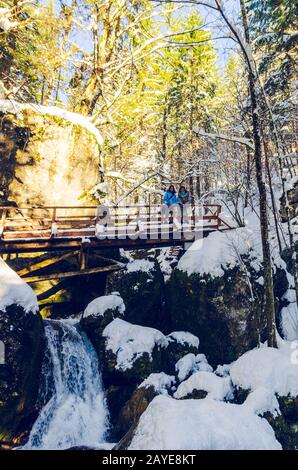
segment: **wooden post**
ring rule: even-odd
[[[3,208],[2,211],[2,215],[0,225],[0,239],[1,239],[4,233],[5,226],[7,214],[7,209]]]
[[[51,225],[51,238],[54,238],[57,233],[56,215],[56,208],[57,207],[53,208],[52,218]]]
[[[218,206],[217,211],[217,229],[219,230],[221,225],[221,221],[220,217],[221,211],[221,206]]]

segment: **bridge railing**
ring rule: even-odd
[[[101,232],[105,232],[106,236],[117,237],[126,236],[128,228],[132,232],[149,231],[156,234],[157,238],[162,236],[164,231],[170,232],[170,237],[175,231],[182,228],[191,231],[198,229],[207,230],[215,230],[220,229],[222,222],[220,216],[222,206],[214,204],[206,204],[201,206],[191,205],[183,206],[182,213],[180,206],[173,207],[169,210],[163,205],[98,206],[44,206],[26,207],[0,206],[0,240],[30,239],[73,238],[84,237],[101,236]]]

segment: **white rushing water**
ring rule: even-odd
[[[76,446],[83,446],[98,447],[103,445],[108,425],[108,411],[105,403],[101,377],[99,372],[97,355],[88,339],[81,335],[74,324],[68,321],[45,321],[45,329],[47,346],[46,359],[43,367],[44,381],[43,394],[51,397],[43,407],[32,429],[27,443],[22,449],[42,449],[46,450],[65,449]]]

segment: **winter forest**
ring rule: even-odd
[[[0,0],[0,450],[65,450],[93,452],[116,463],[137,465],[125,451],[298,450],[298,89],[298,5],[291,0]]]

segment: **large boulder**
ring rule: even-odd
[[[257,345],[259,336],[263,333],[265,325],[262,319],[262,306],[260,300],[253,302],[251,298],[250,284],[245,273],[238,267],[225,270],[223,275],[215,278],[208,275],[194,274],[190,275],[178,269],[174,271],[170,281],[167,286],[167,299],[172,328],[186,330],[200,337],[200,350],[206,355],[209,362],[213,365],[230,362],[234,360],[244,352]],[[256,283],[256,292],[260,292],[261,286]]]
[[[274,430],[277,439],[285,450],[297,450],[298,446],[298,383],[297,364],[295,363],[294,352],[289,343],[280,342],[279,349],[264,347],[247,352],[236,361],[228,367],[231,380],[235,387],[234,394],[234,399],[244,407],[257,414],[266,418]]]
[[[75,113],[71,113],[57,107],[50,107],[17,103],[8,101],[0,101],[0,112],[1,120],[4,124],[0,133],[1,148],[0,155],[5,162],[0,168],[0,189],[4,202],[9,198],[19,204],[56,205],[77,205],[80,199],[87,196],[89,191],[99,180],[100,148],[101,138],[98,131],[87,119]],[[59,187],[64,189],[59,191]]]
[[[164,278],[158,263],[148,259],[136,259],[128,263],[126,269],[123,271],[110,274],[107,279],[106,293],[110,293],[114,291],[118,291],[123,299],[126,306],[125,319],[129,322],[140,324],[146,326],[157,328],[162,330],[166,328],[167,324],[167,319],[164,312]]]
[[[102,370],[105,383],[122,384],[138,384],[152,373],[161,371],[163,366],[163,356],[165,348],[168,346],[169,340],[159,330],[132,324],[118,318],[110,323],[103,331],[104,345],[102,361]]]
[[[80,322],[81,329],[85,332],[93,345],[99,358],[99,362],[101,367],[104,362],[106,352],[105,351],[105,337],[103,336],[103,332],[106,326],[114,320],[115,318],[122,317],[125,311],[125,306],[122,299],[118,294],[114,293],[114,294],[103,296],[96,298],[91,302],[89,303],[84,312]]]
[[[14,437],[14,442],[18,442],[22,435],[28,431],[33,423],[37,413],[37,400],[41,368],[44,351],[44,332],[42,319],[38,312],[36,298],[32,290],[0,259],[0,342],[4,352],[0,365],[0,440],[8,441]]]
[[[200,350],[206,355],[209,362],[213,365],[228,363],[234,360],[246,351],[256,346],[259,340],[266,340],[266,324],[263,310],[264,302],[264,295],[261,245],[258,235],[247,228],[240,228],[226,233],[214,232],[205,239],[196,241],[180,260],[177,267],[173,272],[170,280],[166,285],[166,294],[167,314],[170,318],[171,328],[188,331],[200,337]],[[282,298],[289,286],[287,278],[285,263],[279,259],[279,265],[274,268],[274,280],[277,308],[283,307]]]

